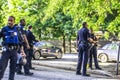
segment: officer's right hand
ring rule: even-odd
[[[87,39],[91,42],[93,42],[93,39],[91,38]]]
[[[24,57],[26,57],[26,53],[25,55],[24,51],[21,51],[21,55]]]
[[[76,48],[77,52],[79,52],[79,50],[80,49]]]

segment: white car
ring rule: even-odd
[[[117,61],[118,51],[119,44],[115,43],[110,43],[103,46],[103,47],[97,50],[97,52],[98,60],[102,62],[113,61]],[[120,56],[119,59],[120,61]]]

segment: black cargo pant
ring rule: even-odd
[[[28,62],[29,64],[29,68],[32,68],[32,64],[31,60],[32,62],[33,52],[33,48],[31,47],[28,52],[29,52]]]
[[[10,66],[9,75],[9,79],[14,80],[15,71],[16,69],[17,55],[17,50],[12,50],[10,51],[6,50],[8,51],[3,51],[0,59],[0,80],[2,79],[6,68],[8,64],[9,58],[10,60]]]
[[[24,51],[26,55],[27,63],[25,65],[17,64],[17,72],[21,72],[22,68],[23,65],[24,68],[24,72],[25,74],[29,73],[29,62],[28,64],[29,56],[28,49],[24,48]]]
[[[77,66],[77,70],[76,71],[77,73],[81,73],[82,75],[86,75],[86,70],[88,59],[88,44],[80,43],[79,46],[78,61]],[[81,70],[82,68],[82,72]]]
[[[97,47],[95,45],[91,48],[90,52],[89,61],[89,67],[92,68],[92,59],[94,59],[95,68],[99,68],[97,56]]]

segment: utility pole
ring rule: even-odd
[[[118,44],[118,51],[117,60],[116,71],[116,75],[120,74],[119,73],[118,70],[119,72],[119,62],[120,50],[120,44]]]

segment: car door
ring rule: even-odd
[[[117,59],[118,49],[118,45],[116,44],[111,44],[107,47],[107,51],[106,51],[110,60],[116,60]]]
[[[48,54],[46,42],[42,42],[41,55],[47,55]]]
[[[49,55],[50,54],[52,53],[52,47],[53,45],[52,44],[48,42],[47,44],[46,42],[46,49]]]

